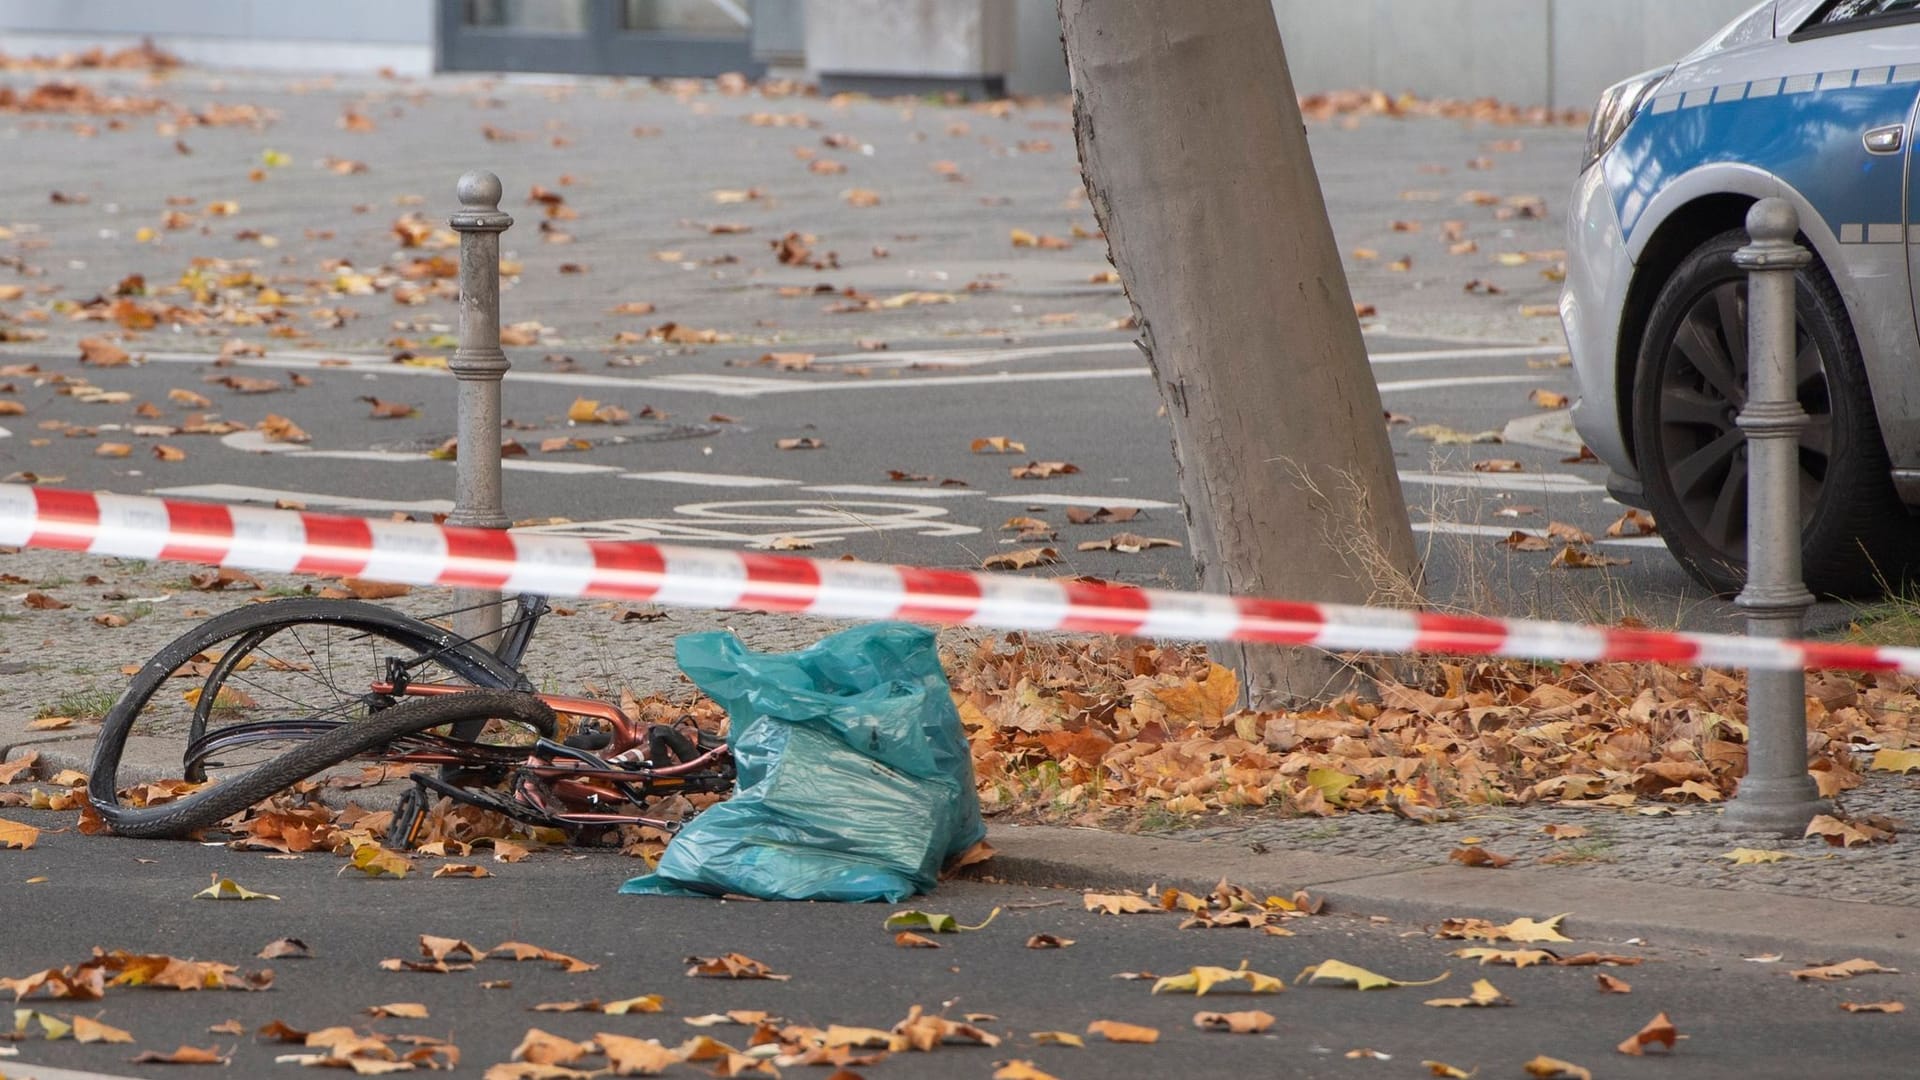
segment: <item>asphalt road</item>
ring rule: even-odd
[[[1842,983],[1795,983],[1786,968],[1840,958],[1791,955],[1772,965],[1671,941],[1561,945],[1644,958],[1628,968],[1480,967],[1423,928],[1336,914],[1290,922],[1296,937],[1268,937],[1249,930],[1178,930],[1176,917],[1089,915],[1076,893],[958,882],[903,906],[951,914],[968,924],[1004,908],[987,930],[943,937],[941,950],[897,948],[881,923],[889,907],[619,897],[612,890],[640,864],[608,853],[538,853],[483,880],[429,879],[430,860],[404,880],[368,880],[326,854],[283,861],[187,843],[94,838],[48,832],[28,851],[0,851],[0,904],[14,916],[0,941],[0,977],[81,961],[93,947],[149,951],[275,970],[273,989],[259,993],[116,989],[94,1004],[30,998],[19,1007],[90,1016],[134,1033],[132,1046],[22,1040],[0,1074],[23,1062],[127,1076],[178,1076],[195,1070],[128,1063],[135,1052],[191,1045],[233,1054],[232,1076],[284,1075],[271,1058],[295,1048],[206,1031],[232,1019],[250,1032],[276,1019],[306,1031],[337,1024],[448,1037],[461,1048],[463,1074],[506,1059],[529,1027],[581,1040],[604,1030],[677,1043],[697,1033],[683,1018],[735,1009],[764,1010],[798,1023],[889,1027],[916,1004],[948,1015],[991,1014],[981,1025],[1004,1040],[997,1048],[955,1045],[854,1070],[859,1076],[988,1077],[999,1060],[1026,1059],[1058,1077],[1427,1077],[1426,1059],[1493,1077],[1522,1076],[1521,1063],[1545,1053],[1611,1077],[1910,1077],[1913,1015],[1844,1014],[1838,1003],[1909,997],[1913,975],[1866,976]],[[1450,974],[1439,986],[1374,990],[1297,986],[1278,996],[1150,994],[1148,983],[1113,978],[1123,972],[1181,973],[1195,965],[1239,966],[1292,980],[1305,966],[1332,958],[1406,981]],[[472,971],[440,974],[382,972],[381,959],[414,956],[421,933],[469,939],[483,948],[516,939],[600,964],[599,970],[570,976],[543,963],[488,960]],[[786,982],[689,979],[684,957],[739,951],[792,978]],[[1090,1036],[1084,1049],[1036,1045],[1034,1031],[1083,1032],[1101,1018],[1159,1028],[1155,1045],[1115,1045]],[[535,1003],[662,994],[662,1013],[624,1016],[532,1012]],[[1671,1054],[1626,1058],[1613,1047],[1663,1011],[1685,1037]],[[1196,1031],[1193,1013],[1258,1008],[1279,1018],[1269,1034],[1241,1036]],[[1426,1007],[1428,998],[1464,996],[1475,978],[1488,978],[1514,1005],[1476,1010]],[[189,898],[217,872],[280,901],[216,902]],[[282,935],[307,941],[314,958],[261,962],[253,954]],[[426,1004],[426,1020],[370,1020],[363,1010],[395,1001]],[[57,830],[73,815],[11,810],[4,816]],[[1036,932],[1074,939],[1066,950],[1028,950],[1023,944]],[[1629,994],[1599,993],[1596,970],[1627,980]],[[704,1028],[723,1041],[743,1041],[747,1028]],[[1348,1059],[1363,1047],[1392,1059]],[[511,989],[483,990],[480,982],[504,979]]]

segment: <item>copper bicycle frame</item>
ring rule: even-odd
[[[650,769],[643,774],[623,769],[597,769],[574,763],[547,762],[529,755],[524,767],[553,786],[555,793],[568,802],[595,804],[603,800],[617,802],[628,801],[615,784],[645,782],[660,786],[675,786],[678,778],[708,767],[728,751],[726,747],[716,747],[680,764]],[[608,752],[617,755],[640,744],[644,730],[616,706],[592,699],[541,693],[538,697],[557,712],[603,720],[612,728],[613,736]],[[436,696],[465,692],[473,687],[438,683],[410,683],[399,691],[404,696]],[[426,750],[397,756],[393,760],[410,764],[461,765],[459,756]],[[609,824],[640,820],[627,815],[565,812],[555,815],[580,824]],[[389,694],[395,692],[392,683],[379,682],[370,686],[374,693]]]

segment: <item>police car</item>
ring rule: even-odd
[[[1651,510],[1670,549],[1692,575],[1718,592],[1735,592],[1743,579],[1748,475],[1746,439],[1734,421],[1745,400],[1747,289],[1732,256],[1746,241],[1743,218],[1756,200],[1777,195],[1795,204],[1814,263],[1799,275],[1797,349],[1799,399],[1812,420],[1800,446],[1805,575],[1816,592],[1858,595],[1920,571],[1920,526],[1908,509],[1920,505],[1920,338],[1915,314],[1920,278],[1920,168],[1914,167],[1915,111],[1920,99],[1920,0],[1767,0],[1673,65],[1636,76],[1607,89],[1597,106],[1569,214],[1569,265],[1561,312],[1581,390],[1574,425],[1610,470],[1608,488],[1618,500]]]

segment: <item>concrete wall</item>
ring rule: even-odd
[[[150,35],[187,61],[225,67],[334,71],[371,71],[384,66],[412,75],[432,70],[435,0],[68,0],[0,0],[0,48],[10,52],[42,53],[95,45],[120,46]]]
[[[1436,97],[1495,97],[1515,103],[1586,109],[1606,86],[1628,75],[1678,58],[1755,3],[1751,0],[1272,0],[1299,93],[1369,87]]]

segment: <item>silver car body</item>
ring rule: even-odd
[[[1861,349],[1899,490],[1908,503],[1920,502],[1920,378],[1912,263],[1920,257],[1920,171],[1912,167],[1915,107],[1920,101],[1920,22],[1791,40],[1823,0],[1770,0],[1755,7],[1684,58],[1640,106],[1624,134],[1577,180],[1569,212],[1569,267],[1560,309],[1581,391],[1573,419],[1584,440],[1614,473],[1608,486],[1625,501],[1638,503],[1640,486],[1628,426],[1630,389],[1648,308],[1674,266],[1701,241],[1742,224],[1746,206],[1763,197],[1782,196],[1797,206],[1804,235],[1828,268],[1847,306]],[[1899,131],[1899,147],[1889,154],[1884,145],[1889,129]],[[1881,133],[1877,150],[1865,142],[1869,132]]]

